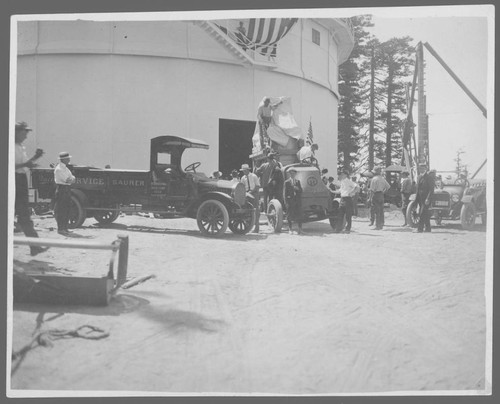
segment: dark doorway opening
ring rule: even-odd
[[[252,139],[255,128],[255,121],[248,121],[224,119],[219,119],[219,170],[227,177],[233,169],[240,169],[241,165],[245,163],[252,165],[249,157],[252,152]]]

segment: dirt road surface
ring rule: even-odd
[[[352,234],[334,234],[326,221],[303,225],[307,235],[274,234],[267,225],[261,226],[261,233],[237,236],[229,232],[220,239],[203,238],[192,219],[165,220],[136,216],[123,216],[106,228],[100,228],[92,218],[74,233],[82,238],[110,242],[120,233],[130,237],[129,277],[153,274],[155,278],[117,294],[107,307],[62,306],[15,304],[13,315],[13,350],[17,351],[30,342],[38,332],[53,329],[69,330],[87,324],[102,328],[111,335],[99,341],[71,338],[54,341],[52,347],[35,347],[13,363],[11,388],[16,390],[141,391],[153,392],[313,394],[453,390],[483,390],[485,386],[486,323],[485,312],[485,269],[486,235],[484,227],[464,232],[457,223],[448,223],[429,234],[414,234],[410,229],[401,227],[402,217],[398,211],[386,212],[386,227],[381,231],[372,231],[366,218],[354,218]],[[28,272],[42,271],[75,274],[106,274],[110,252],[54,248],[36,257],[30,257],[26,246],[15,246],[14,264]],[[35,219],[41,236],[59,239],[53,217]]]

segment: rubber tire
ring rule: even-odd
[[[255,225],[255,215],[254,208],[252,204],[247,201],[243,207],[243,208],[248,209],[252,209],[250,217],[242,218],[234,218],[230,219],[228,227],[233,233],[242,235],[246,234],[252,230]]]
[[[417,212],[418,208],[418,203],[414,200],[412,200],[408,205],[406,213],[406,219],[407,223],[410,227],[415,228],[418,226],[419,216]]]
[[[267,212],[266,213],[268,220],[269,225],[273,227],[274,232],[277,233],[281,232],[283,224],[284,213],[283,212],[283,208],[280,202],[276,199],[272,199],[272,200],[268,202]]]
[[[464,203],[461,209],[460,218],[462,229],[467,230],[471,230],[474,228],[476,215],[476,211],[475,206],[471,203]]]
[[[99,211],[95,212],[93,216],[96,221],[101,224],[108,224],[112,223],[119,217],[120,213],[120,211],[114,210],[115,211],[111,211],[101,210],[103,211]],[[116,205],[115,209],[119,207],[120,206]]]
[[[71,196],[71,200],[69,216],[68,228],[73,229],[81,226],[84,222],[87,216],[86,211],[80,199],[76,195],[72,194]]]
[[[333,230],[337,230],[337,218],[329,218],[329,223]],[[346,218],[344,215],[343,222],[341,228],[342,230],[345,229],[346,223]]]
[[[228,227],[229,223],[229,217],[228,210],[222,202],[212,199],[210,199],[203,202],[199,207],[197,211],[197,222],[200,232],[205,236],[212,237],[216,237],[224,234]],[[206,216],[210,213],[206,211],[211,211],[212,216],[210,219]],[[211,226],[215,226],[215,230]]]

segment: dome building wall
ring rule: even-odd
[[[183,161],[184,165],[199,160],[205,173],[219,168],[219,120],[256,121],[257,107],[263,96],[291,96],[295,119],[305,133],[311,119],[315,141],[321,146],[317,154],[322,166],[335,170],[337,159],[337,110],[338,106],[337,77],[340,50],[348,54],[352,43],[335,40],[334,31],[347,31],[339,22],[307,19],[300,19],[279,42],[275,62],[247,63],[223,42],[209,33],[200,22],[186,21],[24,21],[18,23],[18,44],[16,110],[16,120],[26,120],[34,129],[34,134],[27,142],[27,148],[42,147],[47,153],[39,162],[43,167],[55,161],[60,150],[70,150],[74,163],[103,167],[108,163],[114,168],[149,169],[149,139],[162,134],[171,134],[200,139],[211,145],[209,151],[189,150]],[[320,46],[311,41],[312,27],[320,32]],[[242,142],[249,142],[248,137],[242,137]]]

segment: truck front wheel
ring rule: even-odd
[[[243,208],[248,210],[248,212],[245,216],[241,216],[235,217],[230,219],[229,225],[229,229],[236,234],[246,234],[251,231],[255,224],[255,216],[254,209],[252,203],[246,202]]]
[[[227,209],[222,202],[215,200],[207,200],[200,205],[197,212],[197,222],[199,229],[203,235],[214,237],[224,234],[229,224],[229,215]]]
[[[282,230],[283,222],[284,215],[283,208],[281,204],[277,199],[272,199],[274,200],[269,201],[267,209],[267,216],[269,224],[273,227],[274,232],[278,233]]]
[[[84,208],[82,203],[78,197],[74,195],[71,195],[71,201],[69,213],[69,223],[68,227],[72,229],[79,227],[83,224],[86,218],[86,212]]]
[[[413,199],[408,205],[406,212],[406,216],[407,222],[410,227],[415,228],[417,227],[419,221],[418,206],[417,202]]]

